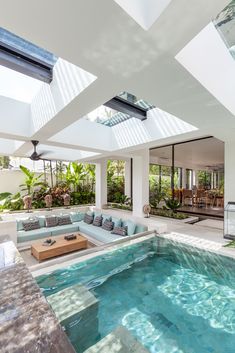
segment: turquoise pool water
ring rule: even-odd
[[[80,283],[93,293],[99,301],[98,327],[99,333],[94,340],[97,341],[108,334],[118,326],[123,324],[151,353],[235,353],[235,263],[232,259],[199,250],[163,239],[159,238],[123,248],[78,264],[71,266],[37,278],[37,282],[47,297],[70,286]],[[86,347],[79,347],[79,342],[75,342],[77,352],[82,352]],[[93,339],[87,346],[95,343]],[[72,342],[74,343],[74,337],[70,337]],[[79,326],[79,321],[73,324]]]

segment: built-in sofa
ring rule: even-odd
[[[23,221],[27,218],[22,218],[16,219],[17,225],[17,243],[19,244],[28,243],[36,240],[59,235],[76,232],[80,231],[91,238],[100,243],[108,243],[116,240],[121,238],[122,236],[115,234],[113,234],[109,231],[103,229],[103,228],[95,226],[92,224],[87,224],[84,220],[85,212],[76,211],[74,212],[67,212],[71,220],[71,224],[62,225],[58,225],[53,227],[46,227],[46,219],[44,215],[40,216],[30,216],[39,220],[40,228],[26,231],[23,226]],[[140,224],[138,224],[129,219],[125,220],[113,216],[105,213],[103,214],[99,211],[92,212],[88,211],[95,216],[102,214],[103,218],[103,222],[106,219],[110,219],[114,222],[114,226],[126,226],[128,236],[146,231],[148,230],[147,226]]]

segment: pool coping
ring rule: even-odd
[[[127,237],[108,243],[92,248],[84,250],[80,252],[68,255],[65,257],[59,257],[49,261],[50,262],[45,262],[34,265],[29,268],[33,276],[33,277],[37,277],[41,275],[48,274],[58,269],[73,265],[73,264],[85,261],[89,259],[97,256],[102,255],[110,251],[120,248],[120,246],[126,246],[134,244],[151,238],[156,236],[157,232],[152,230],[150,231],[142,232],[127,238]]]
[[[235,259],[235,249],[232,249],[223,247],[223,244],[213,241],[200,238],[190,235],[174,232],[164,233],[158,234],[155,230],[151,230],[146,232],[140,233],[129,238],[119,239],[116,241],[101,245],[94,248],[89,249],[85,250],[80,253],[72,254],[65,257],[57,258],[48,262],[43,263],[34,265],[29,268],[34,278],[41,275],[48,274],[56,270],[73,265],[73,264],[85,261],[91,258],[102,255],[110,251],[126,246],[150,239],[154,237],[163,238],[167,239],[199,249],[211,252],[215,254],[230,258]]]

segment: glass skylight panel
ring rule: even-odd
[[[149,103],[142,99],[138,98],[134,95],[130,93],[123,91],[125,92],[122,92],[117,96],[131,103],[141,107],[147,110],[149,110],[153,108],[155,108],[155,106]]]
[[[234,0],[220,12],[214,21],[213,21],[216,28],[229,50],[234,59],[235,59],[235,0]]]
[[[105,106],[101,106],[89,114],[86,118],[90,121],[105,125],[111,127],[131,118],[132,117],[128,115],[114,110]]]
[[[53,68],[58,58],[53,54],[22,38],[0,27],[0,64],[20,72],[27,75],[38,79],[48,83],[52,81]]]
[[[134,95],[127,92],[121,92],[120,94],[109,101],[86,116],[87,120],[101,124],[111,127],[133,118],[137,118],[141,120],[145,120],[147,111],[155,107],[142,99],[139,99]],[[139,116],[139,112],[140,110],[143,116]],[[125,103],[126,107],[122,107],[124,101]]]
[[[164,11],[168,6],[172,0],[136,0],[113,0],[130,16],[145,30],[149,30],[150,28],[153,24]]]

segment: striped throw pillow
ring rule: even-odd
[[[86,213],[84,217],[84,222],[88,224],[92,224],[93,223],[93,219],[94,217],[90,215],[89,215]]]
[[[22,222],[23,226],[23,228],[26,232],[27,231],[38,229],[40,228],[39,220],[37,219],[29,219],[27,220],[26,220]]]
[[[71,219],[69,215],[62,215],[58,217],[58,226],[72,224],[72,223]]]
[[[128,227],[126,226],[124,227],[114,227],[113,232],[112,230],[111,234],[114,234],[122,236],[127,236],[128,234]]]
[[[93,225],[99,227],[103,226],[102,225],[103,218],[100,214],[100,216],[96,216],[93,221]]]
[[[57,216],[47,216],[46,218],[45,216],[45,221],[46,227],[53,227],[58,225],[58,220]]]
[[[114,227],[114,222],[111,221],[107,219],[103,222],[102,229],[109,231],[112,231]]]

